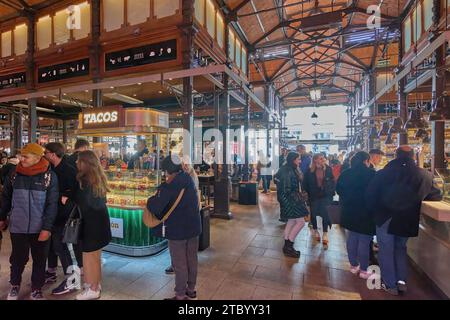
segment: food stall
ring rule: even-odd
[[[448,280],[450,276],[450,271],[449,267],[450,263],[450,170],[444,169],[437,169],[435,173],[434,184],[442,191],[443,197],[443,201],[425,201],[422,203],[419,230],[419,236],[414,238],[410,238],[408,245],[408,255],[418,268],[422,272],[428,277],[437,290],[441,292],[443,296],[450,298],[450,283]]]
[[[148,197],[152,195],[161,181],[161,172],[159,168],[158,154],[161,149],[168,150],[168,137],[169,117],[168,113],[146,108],[124,108],[120,106],[90,109],[79,115],[79,128],[76,133],[78,136],[95,137],[97,141],[98,153],[104,166],[110,190],[107,196],[108,208],[111,222],[112,240],[105,250],[111,252],[131,256],[145,256],[155,254],[167,247],[167,241],[153,236],[152,230],[145,226],[142,221],[143,208],[146,204]],[[134,150],[134,144],[138,139],[145,140],[149,152],[144,154],[133,162],[134,169],[128,169],[126,164],[133,160],[127,159],[126,150]]]

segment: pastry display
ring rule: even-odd
[[[135,171],[119,170],[115,168],[106,172],[110,191],[107,196],[107,204],[112,206],[127,207],[142,207],[146,205],[148,198],[156,192],[157,186],[157,175],[156,171],[146,170]]]

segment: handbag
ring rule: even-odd
[[[154,214],[150,212],[146,206],[144,206],[143,213],[143,221],[146,226],[150,228],[154,228],[168,219],[170,215],[175,209],[177,207],[183,196],[186,189],[182,189],[174,203],[160,221]]]
[[[74,206],[66,223],[64,229],[62,242],[65,243],[77,244],[80,236],[82,219],[81,211],[77,205],[74,205]]]

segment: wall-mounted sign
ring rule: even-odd
[[[84,129],[109,128],[113,128],[122,126],[123,120],[123,109],[119,106],[114,107],[94,109],[91,109],[80,114],[79,119],[81,125],[80,127]]]
[[[84,76],[89,75],[89,57],[84,59],[78,60],[56,65],[43,67],[38,69],[38,82],[40,83],[53,82],[51,81],[63,80],[75,77]]]
[[[175,60],[177,57],[177,42],[175,39],[167,41],[148,45],[145,46],[107,53],[105,56],[105,67],[106,71],[110,71],[130,67],[150,64],[164,61]]]
[[[27,73],[24,72],[20,73],[12,74],[10,75],[0,76],[0,90],[2,89],[11,88],[15,88],[24,86],[26,82],[26,74]]]

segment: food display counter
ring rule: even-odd
[[[146,142],[148,153],[142,152],[140,156],[133,160],[134,167],[129,170],[122,154],[108,152],[111,158],[105,160],[106,166],[105,172],[107,177],[109,190],[107,196],[107,204],[110,217],[112,236],[112,240],[105,250],[111,252],[136,257],[156,254],[167,247],[167,240],[155,237],[152,232],[142,221],[143,208],[146,204],[148,198],[154,194],[162,179],[158,159],[159,151],[164,150],[167,154],[168,146],[168,113],[145,108],[134,108],[110,107],[87,111],[88,115],[80,114],[78,136],[96,137],[103,144],[107,147],[113,147],[110,140],[114,137],[124,138],[125,141],[132,141],[133,146],[138,139]],[[105,114],[111,114],[107,118],[115,121],[105,122]],[[149,159],[153,159],[150,166],[145,165]],[[124,149],[133,147],[127,144]],[[122,146],[117,150],[121,150]]]
[[[422,202],[419,232],[419,236],[415,238],[411,238],[408,243],[408,255],[421,272],[425,274],[442,294],[450,299],[450,259],[450,172],[445,169],[440,169],[435,172],[434,184],[441,190],[443,197],[443,201],[426,201]]]

